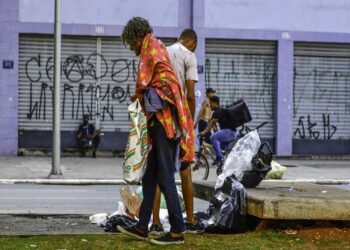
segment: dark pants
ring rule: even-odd
[[[92,141],[93,145],[93,154],[95,154],[100,142],[100,137],[97,133],[92,139],[85,138],[81,136],[77,136],[77,141],[81,154],[84,154],[85,152],[85,146],[84,144],[90,140]]]
[[[208,122],[204,120],[201,119],[198,123],[198,131],[199,133],[205,130],[208,124]],[[211,135],[211,132],[209,132],[205,135],[204,139],[203,138],[202,136],[200,139],[200,144],[201,146],[203,141],[204,140],[206,141],[204,142],[211,143],[210,139]]]
[[[147,167],[145,174],[142,180],[143,194],[143,200],[140,209],[138,227],[144,231],[148,231],[148,225],[151,216],[157,185],[158,184],[162,193],[163,193],[165,198],[169,216],[169,220],[171,227],[171,232],[180,233],[184,231],[184,222],[177,192],[175,181],[175,169],[174,160],[175,162],[176,141],[168,139],[165,131],[160,123],[154,118],[155,123],[153,127],[149,127],[149,134],[152,140],[152,149],[150,153],[149,152]]]

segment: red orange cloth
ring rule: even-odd
[[[181,152],[181,160],[189,163],[194,162],[195,152],[195,143],[193,122],[191,116],[187,100],[176,76],[165,46],[162,42],[153,36],[153,34],[149,34],[144,38],[140,55],[140,63],[136,83],[136,92],[143,95],[146,90],[150,88],[155,88],[159,96],[165,101],[176,107],[178,117],[178,121],[181,132],[180,142]],[[157,112],[156,116],[164,128],[169,139],[176,137],[176,129],[170,106],[162,110]],[[149,118],[151,114],[147,114]]]

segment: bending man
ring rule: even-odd
[[[187,162],[194,162],[194,143],[193,124],[187,102],[180,85],[177,79],[164,44],[153,36],[153,31],[147,20],[140,17],[135,17],[129,20],[122,33],[122,39],[124,43],[130,45],[130,50],[134,51],[136,55],[140,57],[140,64],[137,77],[135,89],[135,95],[131,96],[133,101],[137,98],[141,101],[141,105],[145,108],[144,100],[144,95],[151,91],[156,91],[156,95],[152,94],[154,98],[158,97],[168,104],[158,109],[155,113],[146,112],[148,120],[147,125],[152,148],[148,156],[148,161],[146,171],[142,180],[143,192],[144,197],[140,208],[139,217],[139,222],[134,226],[127,228],[117,227],[121,232],[140,239],[148,240],[148,225],[151,216],[157,185],[157,183],[164,194],[168,210],[171,228],[169,233],[156,239],[151,240],[152,243],[161,245],[168,244],[184,244],[184,238],[182,233],[184,230],[184,223],[176,188],[175,181],[175,151],[179,140],[182,154],[182,161]]]

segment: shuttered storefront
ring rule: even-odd
[[[294,72],[293,95],[293,139],[298,140],[315,140],[322,141],[349,140],[350,138],[350,44],[337,44],[295,43],[294,48]],[[303,152],[299,148],[298,153]],[[350,154],[350,148],[346,151]],[[297,151],[294,147],[292,151]]]
[[[52,101],[53,73],[54,69],[53,64],[53,38],[48,36],[20,36],[19,67],[19,130],[52,130]],[[91,114],[91,118],[95,120],[95,95],[93,87],[96,83],[93,72],[96,67],[96,38],[80,37],[63,37],[62,41],[61,102],[61,127],[62,131],[75,131],[82,120],[82,116],[85,112]]]
[[[240,129],[241,136],[249,131],[257,128],[261,137],[270,139],[274,138],[274,100],[276,71],[275,67],[276,63],[276,44],[272,42],[225,40],[206,40],[206,47],[205,78],[206,87],[210,87],[216,90],[216,94],[220,97],[221,105],[227,105],[240,98],[244,98],[250,110],[253,120]]]
[[[98,37],[62,36],[62,49],[61,98],[61,131],[76,131],[84,113],[90,114],[93,123],[103,132],[127,132],[129,127],[127,107],[130,103],[129,97],[134,91],[134,87],[138,66],[138,58],[127,48],[123,44],[120,38],[104,37]],[[20,135],[27,135],[29,131],[44,131],[48,132],[52,130],[52,97],[53,75],[53,37],[41,35],[22,35],[20,36],[19,53],[19,127]],[[161,39],[168,45],[175,41],[175,39]],[[70,145],[75,143],[73,138]]]
[[[119,130],[124,131],[128,131],[129,125],[127,111],[127,107],[130,103],[129,96],[134,93],[134,87],[138,66],[138,58],[127,48],[123,44],[120,38],[102,38],[102,53],[106,61],[109,62],[109,71],[108,76],[102,79],[101,83],[104,88],[101,94],[101,129],[107,131]],[[101,68],[104,72],[106,63],[103,63]],[[114,119],[111,118],[113,112]],[[116,105],[111,105],[115,103]]]

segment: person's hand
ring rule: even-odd
[[[135,94],[130,97],[131,101],[133,101],[133,102],[137,100],[135,99],[139,99],[140,102],[143,103],[143,95],[137,93]]]
[[[135,94],[131,96],[130,99],[130,100],[134,102],[137,98],[137,94]]]

